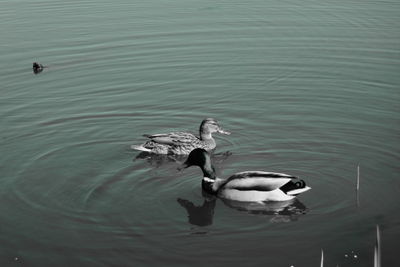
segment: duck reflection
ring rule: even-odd
[[[178,198],[177,201],[183,208],[185,208],[188,214],[188,219],[190,224],[200,226],[205,226],[212,225],[213,221],[214,211],[216,203],[216,199],[215,197],[211,199],[205,198],[203,204],[199,206],[194,205],[192,202],[184,199]]]
[[[133,160],[133,161],[140,160],[144,160],[150,165],[157,168],[168,163],[177,163],[181,162],[185,159],[185,155],[175,156],[167,155],[150,153],[148,152],[140,152]]]
[[[141,152],[132,160],[134,161],[139,160],[143,160],[147,161],[147,163],[154,167],[159,167],[166,164],[171,163],[177,163],[180,165],[186,160],[187,156],[188,155],[172,155],[158,154],[146,152]],[[225,151],[225,152],[216,153],[211,154],[211,158],[217,163],[221,164],[222,163],[229,158],[232,154],[233,153],[229,151]]]
[[[272,216],[270,220],[272,222],[287,222],[299,220],[299,217],[307,213],[307,207],[297,199],[289,200],[291,201],[271,202],[244,202],[221,199],[224,204],[229,207],[239,211],[261,216]],[[213,223],[214,210],[216,205],[217,197],[205,197],[202,205],[197,206],[191,202],[191,201],[179,198],[177,200],[180,205],[185,208],[188,214],[188,220],[190,224],[200,226],[207,226]]]
[[[272,216],[271,222],[283,222],[296,221],[301,216],[307,213],[307,207],[296,198],[288,201],[270,202],[243,202],[221,199],[224,203],[228,207],[236,209],[240,211],[250,213],[248,214],[263,215]]]

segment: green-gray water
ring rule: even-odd
[[[321,249],[325,251],[325,266],[372,266],[376,224],[382,229],[382,266],[399,266],[400,206],[399,156],[400,102],[400,5],[398,1],[291,0],[197,1],[62,0],[56,1],[0,0],[1,93],[0,98],[0,266],[319,266]],[[217,142],[215,165],[222,177],[242,170],[261,170],[282,172],[300,176],[313,188],[288,205],[271,204],[268,209],[255,211],[218,200],[204,198],[201,191],[201,170],[194,168],[178,171],[176,161],[163,157],[142,157],[129,146],[145,141],[142,135],[180,130],[196,132],[202,118],[215,117],[232,136],[216,136]],[[35,60],[49,67],[36,76],[31,67]],[[360,190],[357,196],[355,189],[358,164],[360,168]],[[187,214],[190,201],[199,208]]]

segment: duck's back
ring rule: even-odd
[[[186,132],[172,132],[167,134],[145,135],[147,137],[151,139],[142,146],[148,149],[155,153],[162,154],[171,154],[182,155],[189,154],[193,149],[198,148],[203,148],[209,150],[215,148],[215,143],[214,139],[205,141],[201,140],[196,136],[190,133]]]
[[[292,180],[297,178],[297,177],[281,173],[258,171],[247,171],[245,172],[237,173],[228,178],[224,184],[218,189],[218,195],[223,198],[232,200],[248,202],[278,201],[282,201],[294,198],[285,194],[280,188]]]
[[[247,171],[243,172],[237,173],[228,178],[223,186],[224,189],[235,189],[244,191],[246,190],[271,191],[276,189],[282,186],[287,183],[291,180],[297,178],[297,177],[281,173],[270,172],[258,171]]]
[[[147,135],[143,135],[146,137],[159,144],[173,145],[190,143],[198,139],[196,136],[190,133],[184,132],[170,132],[172,133],[163,134]]]

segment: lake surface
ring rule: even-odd
[[[372,266],[377,224],[381,228],[382,246],[382,266],[399,266],[400,208],[399,152],[400,117],[400,3],[394,0],[382,1],[307,0],[267,1],[194,1],[64,0],[54,1],[0,0],[1,93],[0,98],[0,266],[13,266],[319,266],[322,248],[326,266]],[[215,135],[217,143],[213,162],[222,178],[243,170],[262,170],[288,173],[302,177],[312,189],[289,203],[270,203],[264,206],[228,202],[203,196],[201,189],[201,171],[194,167],[178,172],[179,159],[143,155],[129,147],[146,141],[142,135],[185,130],[196,133],[202,118],[215,117],[232,136]],[[41,74],[32,74],[34,60],[48,66]],[[357,165],[360,170],[360,191],[356,193]]]

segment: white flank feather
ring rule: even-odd
[[[146,148],[141,145],[133,145],[132,144],[131,149],[147,152],[151,152],[151,150]]]

